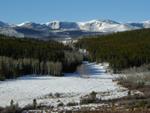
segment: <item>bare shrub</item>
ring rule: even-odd
[[[57,105],[57,107],[61,107],[65,105],[63,104],[65,103],[61,102]]]
[[[68,105],[66,106],[75,106],[79,104],[75,102],[70,102],[66,104]]]
[[[133,89],[136,89],[144,87],[146,85],[150,85],[150,72],[143,72],[141,73],[132,73],[128,74],[130,73],[126,74],[124,75],[126,76],[122,76],[116,79],[120,82],[119,83],[126,87]]]
[[[19,106],[17,102],[15,105],[13,100],[11,100],[10,104],[11,105],[4,108],[0,108],[0,113],[21,113],[22,111],[22,110]]]
[[[97,93],[93,91],[94,92],[92,92],[88,95],[84,96],[80,98],[80,104],[86,104],[91,103],[95,103],[97,99],[96,96]]]
[[[56,93],[54,94],[56,98],[60,98],[61,94],[60,93]]]

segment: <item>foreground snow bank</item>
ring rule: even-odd
[[[74,101],[75,102],[79,102],[80,97],[85,95],[88,94],[93,91],[98,92],[99,99],[100,98],[105,99],[116,98],[121,97],[126,95],[127,93],[126,89],[123,88],[119,86],[112,80],[114,78],[108,73],[106,73],[105,66],[99,64],[84,62],[84,64],[87,68],[88,72],[88,78],[81,78],[78,73],[68,74],[67,73],[65,77],[59,77],[43,76],[39,77],[29,76],[21,77],[16,80],[10,80],[2,82],[0,82],[0,106],[4,106],[9,105],[11,99],[12,99],[16,102],[18,102],[20,106],[23,106],[33,102],[31,101],[36,97],[37,101],[45,104],[52,104],[56,105],[58,101],[62,101],[66,103]],[[56,98],[48,96],[46,95],[54,94],[59,93],[63,95],[61,98]]]

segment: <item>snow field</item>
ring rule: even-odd
[[[58,100],[63,102],[66,104],[69,102],[79,102],[81,96],[83,96],[92,92],[93,91],[98,92],[98,97],[104,99],[116,98],[121,97],[127,95],[127,90],[119,86],[112,80],[114,78],[108,73],[106,73],[106,65],[84,62],[84,64],[86,67],[88,71],[88,78],[84,78],[80,77],[78,73],[68,74],[65,75],[67,76],[61,77],[43,76],[37,77],[33,75],[31,76],[27,76],[21,77],[15,80],[9,80],[1,82],[0,83],[0,106],[6,106],[10,104],[11,99],[15,100],[14,101],[19,103],[19,106],[23,107],[24,106],[28,104],[31,104],[33,99],[36,98],[38,103],[41,103],[49,105],[57,105],[58,101]],[[46,95],[52,94],[56,94],[54,93],[59,93],[63,95],[63,97],[59,98],[54,98],[46,97]]]

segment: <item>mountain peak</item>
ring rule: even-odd
[[[30,24],[34,22],[27,21],[22,23],[21,23],[16,26],[20,26],[19,27],[26,25],[26,24]]]
[[[0,32],[5,34],[6,32],[7,34],[9,33],[5,31],[10,31],[11,33],[9,34],[16,34],[20,33],[24,35],[26,37],[42,37],[40,38],[47,37],[45,38],[50,37],[76,37],[84,35],[96,34],[107,33],[119,32],[131,30],[147,28],[150,28],[150,22],[149,20],[147,21],[133,23],[119,23],[115,21],[108,19],[94,19],[94,20],[83,22],[77,22],[59,21],[57,20],[45,23],[45,24],[36,23],[28,21],[25,22],[17,25],[10,25],[6,23],[0,21]],[[2,29],[4,28],[11,28],[9,29]]]
[[[108,19],[96,19],[92,20],[84,22],[78,22],[81,23],[102,23],[115,24],[120,24],[118,22]]]
[[[0,21],[0,27],[9,27],[9,24],[8,24],[4,22]]]
[[[49,22],[45,24],[51,28],[51,29],[56,30],[79,30],[78,23],[74,22],[70,22],[60,21],[51,21],[53,22]]]

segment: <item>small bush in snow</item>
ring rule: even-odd
[[[11,105],[4,108],[0,108],[0,113],[21,113],[22,111],[22,110],[19,106],[17,102],[15,105],[13,100],[11,100],[10,104]]]
[[[127,74],[124,76],[122,76],[117,79],[119,82],[121,84],[126,87],[133,89],[143,88],[144,86],[149,85],[150,85],[150,75],[149,77],[150,73],[150,72],[145,72],[141,73],[133,73]]]
[[[60,97],[60,93],[55,93],[55,97],[58,98]]]
[[[61,107],[65,105],[61,102],[57,105],[57,107]]]
[[[33,99],[33,108],[36,109],[37,107],[37,103],[36,99]]]
[[[96,95],[97,93],[93,91],[93,92],[90,93],[90,94],[80,98],[80,104],[85,104],[97,102],[95,101],[97,100]]]
[[[75,102],[70,102],[66,104],[68,105],[66,106],[75,106],[79,104]]]

